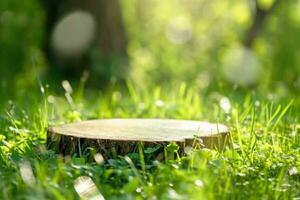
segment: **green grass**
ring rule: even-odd
[[[23,94],[5,105],[0,117],[0,199],[80,199],[74,188],[74,184],[77,178],[83,176],[90,176],[98,189],[106,199],[300,199],[300,103],[298,97],[294,95],[271,99],[263,94],[253,92],[245,93],[235,91],[211,92],[200,91],[184,84],[170,89],[157,87],[150,90],[139,90],[128,84],[128,92],[122,92],[115,90],[103,92],[83,92],[82,85],[73,93],[68,92],[64,95],[55,95],[46,87],[45,92],[36,91],[34,96]],[[124,157],[116,156],[100,164],[91,159],[91,152],[83,152],[82,156],[63,157],[45,148],[46,129],[50,125],[88,119],[113,117],[164,118],[189,119],[200,120],[223,123],[231,126],[231,135],[233,142],[233,147],[220,152],[216,150],[202,149],[191,150],[187,155],[181,155],[161,161],[155,160],[150,152],[156,149],[145,149],[141,146],[134,152]],[[176,145],[166,147],[166,151],[176,151]],[[220,101],[225,102],[227,106],[220,106]],[[228,109],[228,99],[230,104],[230,109]]]

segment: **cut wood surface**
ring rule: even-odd
[[[200,139],[204,146],[209,148],[212,147],[220,146],[220,143],[224,143],[226,137],[229,133],[229,129],[224,125],[198,121],[186,120],[162,119],[103,119],[101,120],[94,120],[72,123],[58,126],[50,127],[48,131],[48,136],[47,140],[48,146],[53,146],[52,143],[56,143],[56,148],[58,148],[61,154],[72,153],[78,145],[83,148],[88,146],[97,147],[97,149],[118,148],[121,143],[122,148],[127,149],[122,153],[130,151],[131,148],[124,147],[125,144],[134,144],[134,142],[141,142],[149,144],[163,144],[172,142],[183,143],[185,144],[194,142],[195,138],[199,140]],[[69,150],[71,144],[73,151]]]

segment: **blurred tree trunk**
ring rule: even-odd
[[[78,10],[86,11],[92,14],[96,22],[96,34],[92,46],[96,47],[100,50],[96,56],[100,61],[105,63],[106,68],[112,67],[117,69],[112,70],[110,69],[100,69],[100,76],[115,76],[114,72],[119,72],[122,74],[127,71],[127,56],[126,51],[127,45],[125,29],[119,0],[69,0],[65,1],[53,0],[43,0],[46,13],[46,40],[44,48],[50,64],[55,59],[51,53],[51,34],[54,27],[61,17],[70,12]],[[90,56],[84,56],[86,57],[76,61],[77,65],[81,69],[91,64]],[[112,60],[118,60],[121,62],[115,62],[110,66],[109,62],[113,62]],[[67,70],[66,74],[69,74],[71,69]],[[70,68],[74,70],[74,67]],[[108,79],[110,77],[104,77]]]
[[[271,14],[278,5],[280,1],[281,0],[274,0],[274,1],[270,8],[266,10],[261,8],[259,5],[259,4],[258,0],[255,0],[255,13],[252,25],[251,25],[246,34],[244,42],[245,47],[251,48],[255,39],[261,31],[265,22],[267,17]]]
[[[80,0],[81,7],[86,10],[92,13],[96,20],[98,29],[97,31],[99,35],[99,45],[105,57],[106,56],[110,56],[115,54],[122,55],[126,55],[126,43],[125,31],[120,5],[118,0]]]

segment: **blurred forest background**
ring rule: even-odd
[[[6,100],[36,87],[38,81],[50,85],[54,91],[61,87],[61,80],[68,80],[76,86],[80,80],[87,79],[87,85],[92,88],[106,88],[130,80],[137,86],[147,88],[156,85],[168,86],[186,82],[202,91],[208,91],[224,89],[233,90],[259,90],[263,92],[271,91],[283,97],[289,93],[298,94],[300,89],[300,2],[295,0],[232,0],[228,1],[212,0],[133,0],[129,1],[105,0],[77,0],[71,1],[47,0],[0,0],[0,94],[1,100]]]

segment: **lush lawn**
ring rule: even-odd
[[[269,94],[259,94],[255,92],[244,93],[239,91],[207,92],[202,92],[183,84],[169,89],[154,88],[150,90],[138,90],[129,85],[128,92],[121,92],[113,90],[102,93],[85,91],[84,96],[82,89],[77,89],[72,93],[67,89],[66,95],[54,95],[45,87],[42,92],[36,90],[35,95],[24,94],[3,106],[0,121],[0,199],[78,199],[79,197],[74,187],[80,176],[90,176],[103,196],[107,199],[300,199],[300,103],[297,95],[285,95],[281,97]],[[49,125],[57,124],[80,120],[113,117],[163,118],[192,119],[224,123],[230,126],[233,143],[232,147],[222,152],[206,149],[195,149],[180,155],[176,153],[176,145],[166,147],[167,154],[174,150],[176,156],[172,159],[157,161],[153,156],[154,149],[139,149],[125,157],[117,156],[102,163],[98,163],[93,160],[93,150],[83,152],[83,156],[62,157],[46,149],[46,130]],[[92,194],[96,189],[91,187],[86,190]]]

